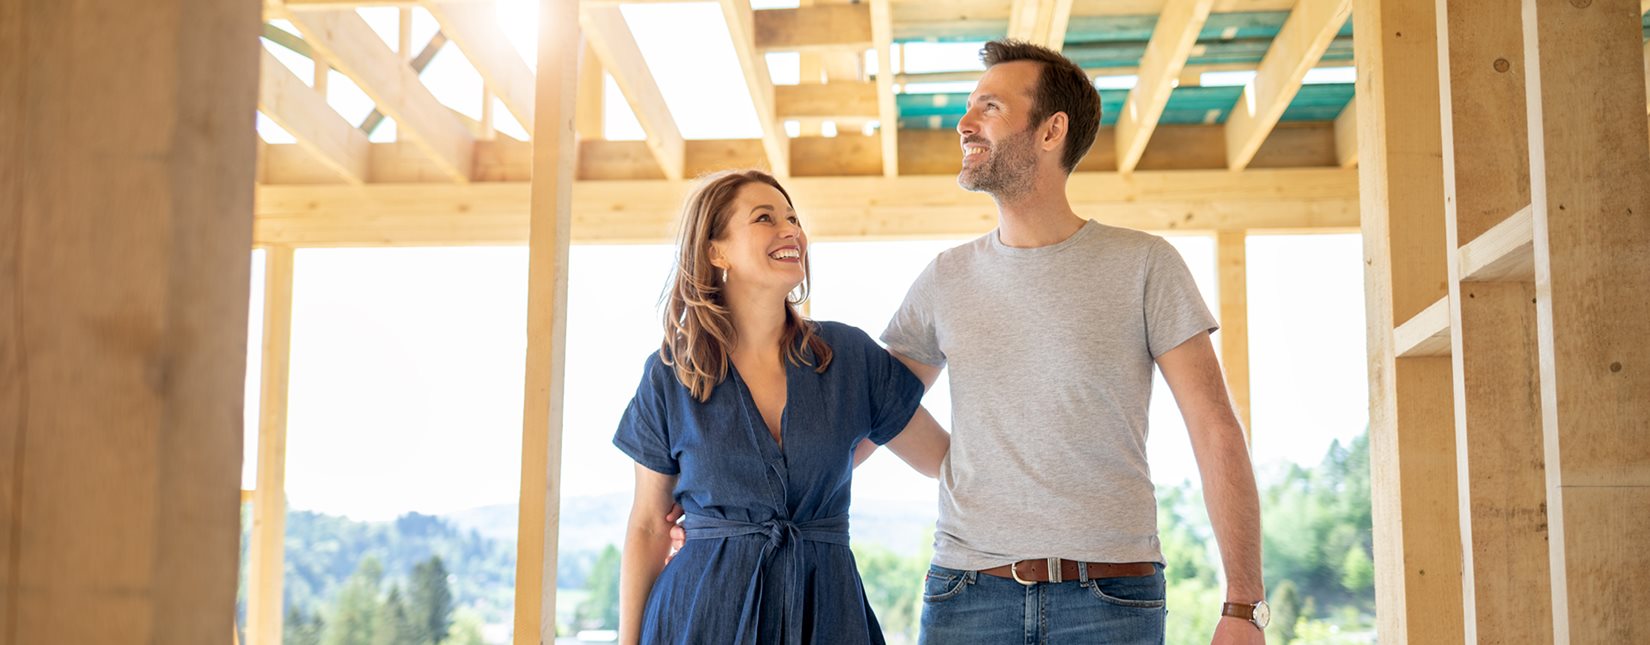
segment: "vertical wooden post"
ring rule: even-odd
[[[1643,101],[1642,32],[1635,0],[1525,0],[1523,9],[1542,425],[1545,442],[1554,638],[1557,643],[1650,642],[1650,490],[1650,300],[1644,296],[1650,275],[1650,165]]]
[[[539,39],[530,211],[527,346],[523,424],[522,482],[518,534],[515,621],[515,642],[520,645],[554,642],[556,633],[555,613],[566,323],[567,277],[574,161],[574,115],[579,37],[578,0],[540,0]]]
[[[1251,445],[1253,440],[1250,409],[1249,349],[1247,319],[1246,230],[1217,232],[1217,253],[1221,343],[1221,360],[1233,403],[1238,409],[1239,416]]]
[[[575,112],[577,138],[583,140],[599,140],[604,138],[604,118],[605,82],[603,69],[593,49],[586,43],[581,45],[579,61],[579,72],[577,88],[577,106]]]
[[[1450,358],[1397,358],[1393,329],[1447,295],[1435,15],[1432,0],[1359,0],[1353,10],[1356,31],[1358,148],[1370,363],[1370,437],[1378,630],[1385,642],[1448,643],[1462,641],[1461,552],[1457,506]]]
[[[0,5],[0,483],[0,641],[19,644],[60,643],[219,645],[234,615],[239,536],[239,495],[254,176],[259,4],[251,1],[183,0],[87,5],[41,0],[12,0]]]
[[[1496,4],[1467,0],[1438,0],[1439,68],[1450,302],[1455,427],[1463,564],[1464,637],[1468,643],[1546,642],[1551,631],[1546,512],[1535,327],[1535,288],[1527,276],[1516,282],[1463,282],[1459,248],[1529,205],[1529,160],[1524,102],[1522,23],[1518,14]]]
[[[284,544],[286,509],[284,490],[290,356],[294,250],[287,246],[272,246],[265,249],[264,313],[260,386],[261,394],[257,460],[257,482],[253,494],[253,524],[248,552],[247,605],[247,632],[249,645],[278,645],[282,642],[283,608]]]

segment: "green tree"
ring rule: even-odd
[[[1342,584],[1349,592],[1356,593],[1373,590],[1374,570],[1373,562],[1361,544],[1354,544],[1347,552],[1341,564],[1342,575],[1341,580]]]
[[[283,637],[283,645],[321,645],[324,628],[324,623],[318,614],[306,618],[302,612],[296,607],[288,607],[284,620]]]
[[[921,606],[922,587],[931,555],[931,547],[912,556],[902,557],[897,553],[879,545],[856,543],[851,546],[867,597],[885,634],[895,643],[902,638],[913,643],[916,638]]]
[[[439,556],[433,556],[429,559],[414,566],[409,584],[407,603],[408,618],[413,630],[413,642],[422,645],[437,645],[447,636],[452,619],[453,601],[446,568]]]
[[[1293,582],[1286,580],[1278,585],[1269,601],[1272,611],[1272,619],[1268,630],[1277,636],[1277,645],[1287,645],[1296,638],[1296,628],[1301,615],[1302,603],[1298,589]]]
[[[375,557],[368,556],[362,560],[356,571],[345,584],[339,595],[335,609],[325,631],[324,645],[373,645],[375,618],[379,611],[379,593],[384,573],[383,567]]]
[[[586,589],[590,592],[588,598],[575,610],[575,629],[614,629],[618,627],[620,566],[621,560],[620,551],[610,543],[601,552],[596,561],[586,582]]]
[[[465,609],[459,609],[454,612],[453,619],[446,637],[439,645],[487,645],[483,635],[483,626],[484,622],[481,616],[473,610]]]
[[[392,586],[385,599],[379,606],[374,618],[373,631],[371,645],[409,645],[417,642],[414,628],[409,619],[406,607],[398,587]]]

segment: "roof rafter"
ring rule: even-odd
[[[1214,0],[1170,0],[1159,19],[1140,65],[1139,80],[1135,88],[1130,92],[1117,121],[1117,152],[1119,171],[1132,172],[1138,163],[1156,127],[1188,57],[1212,9]]]
[[[1334,122],[1336,156],[1341,166],[1350,168],[1357,165],[1359,150],[1357,134],[1356,100],[1348,103]]]
[[[411,142],[435,160],[444,172],[460,183],[469,181],[475,140],[462,122],[437,100],[412,68],[385,44],[365,21],[353,10],[289,12],[288,17],[314,51],[355,81],[381,111],[396,121],[398,137]]]
[[[1057,51],[1062,49],[1072,10],[1073,0],[1014,0],[1010,8],[1009,17],[1008,37],[1048,47]]]
[[[757,50],[755,16],[748,0],[719,0],[727,24],[731,42],[741,67],[763,135],[763,146],[767,156],[770,169],[777,177],[788,177],[790,173],[789,140],[776,117],[774,91],[766,60]]]
[[[534,75],[526,63],[512,46],[498,23],[495,3],[490,0],[482,2],[453,2],[425,0],[422,5],[435,19],[449,39],[457,45],[487,84],[489,91],[498,97],[527,132],[533,132]]]
[[[616,4],[586,6],[581,10],[580,19],[588,45],[594,51],[602,66],[614,79],[645,132],[648,146],[668,179],[681,179],[683,175],[685,143],[627,23]]]
[[[1276,125],[1301,86],[1307,72],[1317,64],[1351,13],[1351,0],[1299,0],[1258,67],[1256,76],[1245,88],[1226,123],[1228,165],[1231,170],[1243,170]]]
[[[294,137],[301,147],[352,184],[363,184],[367,179],[371,146],[365,134],[347,121],[327,103],[326,98],[314,88],[306,84],[266,49],[259,47],[261,55],[258,109]]]

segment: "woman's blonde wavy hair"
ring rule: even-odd
[[[778,190],[790,205],[791,197],[773,176],[756,169],[718,172],[703,179],[684,204],[679,226],[677,260],[662,298],[664,338],[659,355],[664,363],[674,367],[678,380],[701,402],[708,400],[714,387],[725,380],[731,360],[729,355],[737,342],[735,327],[723,296],[721,273],[710,261],[711,241],[722,238],[739,190],[750,183],[764,183]],[[804,279],[786,299],[786,315],[781,342],[787,360],[794,365],[810,364],[821,374],[833,359],[831,349],[817,333],[817,324],[803,317],[795,306],[809,297],[809,262],[804,252]]]

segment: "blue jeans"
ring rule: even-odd
[[[919,641],[921,645],[1093,644],[1160,645],[1165,641],[1165,581],[1161,564],[1152,576],[1100,578],[1091,579],[1082,574],[1079,579],[1058,583],[1038,583],[1027,587],[1011,579],[931,565],[924,584],[924,600]]]

